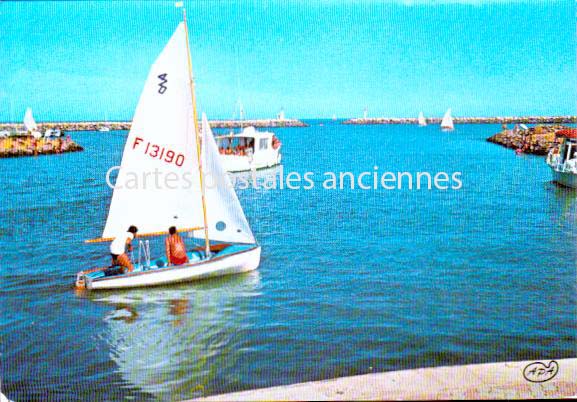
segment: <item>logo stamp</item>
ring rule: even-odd
[[[557,374],[559,370],[559,366],[556,361],[552,360],[548,364],[541,362],[534,362],[529,364],[525,367],[523,371],[523,375],[526,380],[530,382],[536,383],[540,383],[548,381],[554,378]]]
[[[158,75],[159,80],[160,78],[160,82],[158,85],[159,87],[158,92],[159,94],[163,94],[165,93],[167,89],[166,84],[168,82],[166,76],[167,78],[167,74],[165,73],[163,74]]]

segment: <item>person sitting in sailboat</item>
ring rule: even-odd
[[[110,245],[110,251],[112,259],[112,266],[121,266],[126,268],[131,273],[134,269],[132,263],[130,259],[126,253],[126,247],[131,252],[133,248],[132,245],[132,241],[138,231],[137,227],[133,225],[129,227],[128,231],[114,238]]]
[[[166,254],[167,260],[169,265],[181,265],[190,262],[186,253],[186,247],[184,241],[178,233],[176,227],[173,226],[169,228],[169,234],[165,240]]]

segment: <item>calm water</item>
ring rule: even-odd
[[[57,156],[0,160],[1,214],[0,316],[1,372],[4,393],[14,400],[169,400],[339,376],[427,366],[526,359],[575,357],[577,229],[577,193],[553,185],[543,157],[521,156],[483,140],[500,128],[486,125],[458,126],[454,133],[441,133],[437,127],[389,126],[347,126],[315,122],[308,128],[275,130],[283,143],[284,171],[314,172],[316,187],[308,191],[249,189],[238,192],[246,214],[264,250],[259,270],[249,274],[174,287],[78,295],[72,289],[76,271],[108,263],[107,245],[84,245],[83,240],[101,235],[111,194],[103,179],[108,168],[119,163],[126,133],[77,133],[72,136],[87,149],[83,152]],[[324,171],[373,171],[376,164],[380,171],[462,171],[463,188],[459,191],[359,190],[323,190],[321,185]]]

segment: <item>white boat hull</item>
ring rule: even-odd
[[[272,167],[281,163],[281,156],[278,151],[273,154],[269,153],[263,157],[255,157],[231,155],[221,155],[221,160],[224,167],[230,173],[239,172],[263,169]]]
[[[92,290],[103,289],[115,289],[141,287],[171,284],[182,282],[198,280],[214,277],[247,272],[257,269],[260,262],[261,246],[256,246],[247,250],[221,256],[216,255],[213,259],[197,262],[192,264],[155,269],[146,271],[136,272],[115,276],[105,277],[94,279],[86,278],[85,287]]]
[[[577,174],[569,172],[564,172],[558,171],[553,168],[552,167],[553,179],[554,181],[564,186],[577,189]]]

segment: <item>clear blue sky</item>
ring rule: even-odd
[[[247,117],[273,117],[283,106],[288,117],[308,118],[337,116],[342,117],[359,117],[366,106],[370,116],[415,117],[421,109],[429,116],[440,115],[450,106],[456,116],[483,115],[575,114],[577,98],[576,37],[576,6],[574,1],[468,1],[303,1],[277,0],[260,2],[245,1],[187,1],[192,52],[200,108],[212,118],[231,118],[238,98],[243,102]],[[0,2],[0,120],[21,119],[27,105],[32,106],[38,121],[49,120],[130,119],[150,66],[180,20],[180,10],[174,8],[174,1],[156,2]]]

